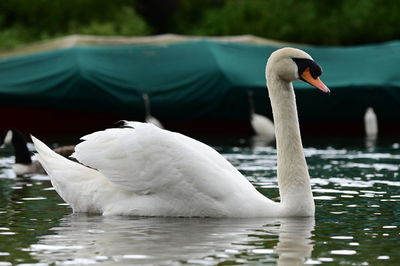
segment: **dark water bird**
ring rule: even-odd
[[[74,156],[82,165],[66,159],[53,151],[35,137],[31,137],[38,152],[37,157],[46,170],[56,191],[72,208],[74,212],[85,212],[109,215],[162,216],[199,217],[287,217],[314,216],[315,208],[308,170],[302,146],[294,90],[291,82],[300,79],[329,94],[329,90],[319,78],[322,73],[321,67],[306,52],[292,48],[282,48],[272,53],[268,60],[266,67],[267,86],[274,116],[277,151],[277,172],[280,198],[280,202],[275,202],[258,192],[248,180],[218,152],[209,146],[184,135],[159,128],[149,123],[127,122],[124,128],[114,128],[96,132],[82,138],[83,142],[76,146]]]
[[[19,130],[15,129],[7,129],[4,133],[0,140],[0,145],[11,145],[14,151],[15,160],[12,168],[16,175],[33,174],[46,174],[40,162],[31,158],[32,153],[28,150],[28,143],[25,137]],[[62,146],[54,149],[54,153],[55,152],[65,157],[69,156],[73,153],[74,149],[73,145],[70,146]]]

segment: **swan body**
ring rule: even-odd
[[[73,155],[79,162],[92,168],[72,162],[68,162],[34,138],[33,139],[38,152],[38,158],[43,164],[51,179],[54,186],[64,200],[69,203],[76,212],[99,212],[105,215],[115,214],[145,216],[208,216],[213,217],[236,216],[257,216],[260,208],[274,209],[277,213],[276,204],[263,196],[227,161],[212,148],[200,142],[180,134],[160,129],[152,124],[136,122],[129,122],[122,128],[108,129],[83,137],[85,141],[77,145]]]
[[[376,113],[375,113],[373,108],[372,107],[368,107],[364,115],[364,121],[365,133],[367,138],[376,139],[378,135],[378,123]]]
[[[13,170],[17,176],[28,174],[46,174],[46,173],[39,161],[31,159],[31,153],[28,148],[28,144],[23,134],[19,130],[15,129],[10,129],[6,131],[4,138],[2,138],[3,144],[7,144],[12,146],[14,150],[15,161],[12,167]],[[60,154],[66,157],[72,154],[74,150],[74,146],[64,146],[54,149],[55,152]]]
[[[273,122],[271,120],[264,116],[256,113],[252,113],[251,116],[251,124],[257,136],[261,136],[272,140],[275,138],[275,131]]]
[[[315,210],[307,167],[302,149],[293,89],[291,81],[301,78],[326,92],[330,90],[317,79],[321,72],[307,53],[296,49],[284,48],[273,53],[267,62],[267,78],[276,126],[278,157],[278,180],[281,202],[274,202],[257,191],[246,178],[214,149],[189,137],[163,129],[147,123],[127,122],[124,128],[113,128],[93,133],[82,138],[83,142],[76,146],[74,156],[81,164],[70,161],[55,153],[36,138],[31,137],[38,152],[37,157],[49,175],[53,186],[59,194],[72,208],[74,212],[87,212],[108,215],[161,216],[209,217],[252,217],[265,216],[278,217],[313,216]],[[297,64],[292,57],[308,59]],[[303,69],[305,64],[310,64],[309,68]]]
[[[265,139],[270,141],[274,140],[275,136],[275,131],[273,122],[268,118],[255,112],[254,99],[253,100],[254,95],[252,91],[248,91],[248,95],[250,111],[250,122],[253,129],[256,134],[256,136],[259,136],[265,138]]]

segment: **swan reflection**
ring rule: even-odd
[[[263,262],[278,262],[278,265],[300,265],[311,256],[313,245],[311,238],[314,225],[314,218],[278,219],[255,218],[249,219],[212,219],[178,218],[139,218],[91,216],[79,214],[65,216],[61,221],[59,226],[50,229],[50,234],[41,237],[37,244],[30,245],[30,252],[33,257],[43,263],[64,263],[81,264],[100,263],[125,264],[165,264],[170,265],[184,263],[214,265],[226,261],[240,263],[245,263],[249,260]]]
[[[261,136],[252,136],[249,141],[252,148],[259,147],[273,146],[274,140],[275,142],[275,137]]]

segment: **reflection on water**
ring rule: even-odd
[[[372,144],[360,139],[347,143],[342,139],[305,139],[305,153],[309,167],[316,206],[316,219],[209,219],[106,217],[71,213],[71,209],[61,200],[52,188],[47,176],[34,176],[30,178],[16,178],[10,169],[12,158],[9,151],[0,150],[0,266],[25,263],[59,264],[148,265],[173,265],[188,264],[210,265],[263,264],[294,265],[311,264],[400,265],[398,247],[400,236],[400,145],[397,140],[377,141]],[[279,201],[276,176],[276,151],[273,147],[247,140],[236,140],[227,145],[214,145],[217,149],[243,173],[264,195]]]
[[[311,232],[314,226],[314,219],[310,218],[298,219],[214,219],[160,218],[135,218],[113,217],[89,216],[81,215],[69,215],[63,218],[59,226],[50,229],[52,234],[41,237],[37,243],[31,245],[29,250],[34,257],[42,262],[49,263],[57,261],[58,263],[67,262],[93,263],[107,261],[124,264],[134,263],[159,265],[178,262],[196,263],[210,265],[214,265],[221,262],[242,263],[247,262],[250,257],[260,262],[274,262],[279,255],[279,265],[291,265],[295,262],[303,263],[311,254],[312,249]]]

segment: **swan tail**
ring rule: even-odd
[[[62,199],[70,205],[74,212],[100,212],[99,202],[93,197],[97,194],[93,192],[106,181],[102,174],[95,170],[68,159],[56,153],[42,142],[33,136],[31,137],[37,152],[35,155],[36,159],[40,162],[50,178],[53,186]]]

